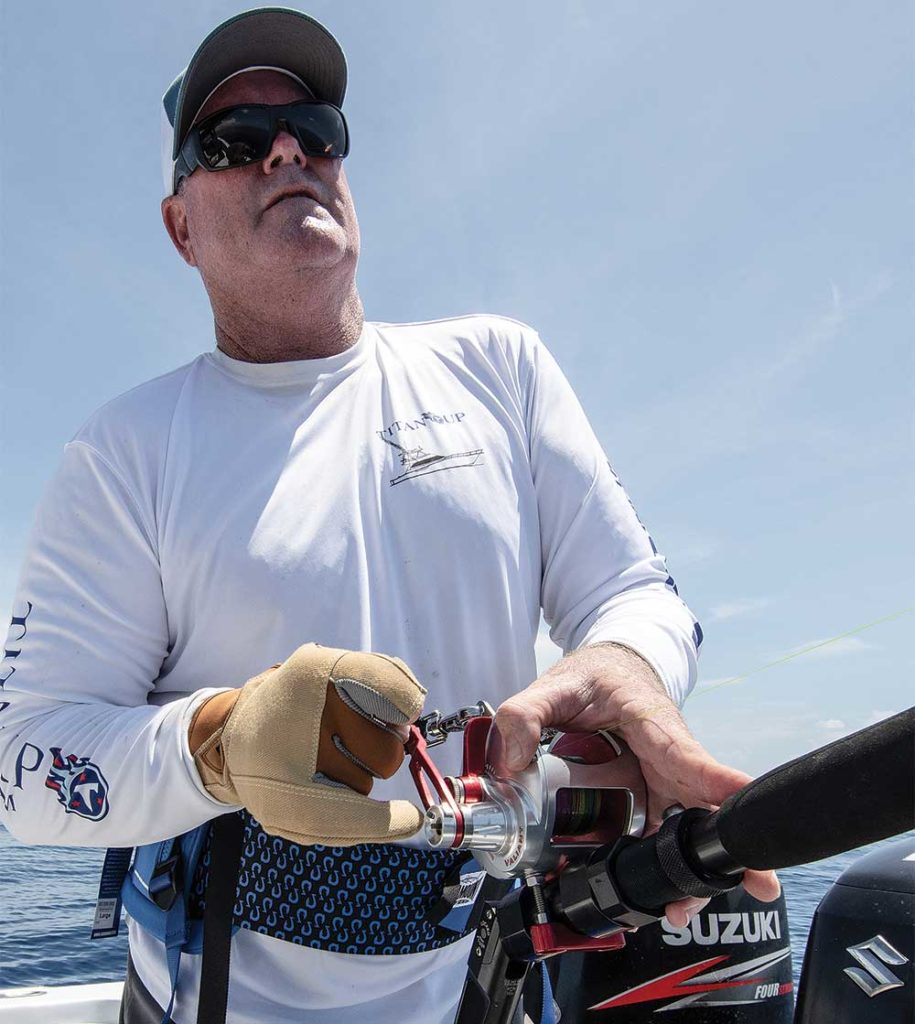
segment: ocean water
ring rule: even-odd
[[[126,928],[118,938],[92,941],[88,940],[104,851],[22,846],[0,827],[0,913],[3,927],[0,931],[0,988],[44,984],[71,984],[122,980],[127,955]],[[788,908],[795,977],[797,983],[811,920],[819,901],[836,878],[861,855],[879,845],[915,839],[915,833],[805,866],[780,872]]]

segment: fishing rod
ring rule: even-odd
[[[489,875],[521,883],[485,907],[470,958],[455,1024],[508,1024],[517,1007],[531,966],[564,952],[620,949],[627,931],[660,919],[667,903],[687,897],[713,897],[737,887],[747,869],[777,869],[808,863],[893,836],[915,827],[915,707],[770,770],[727,799],[717,810],[673,808],[656,833],[642,838],[647,793],[636,759],[622,740],[610,733],[556,735],[542,743],[529,767],[507,776],[496,776],[486,767],[485,748],[492,722],[491,709],[482,704],[449,717],[450,729],[464,732],[464,762],[461,776],[442,778],[426,749],[442,739],[441,715],[413,725],[406,745],[412,774],[426,810],[424,832],[433,848],[470,850]]]

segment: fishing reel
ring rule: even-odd
[[[551,733],[544,737],[528,767],[499,777],[486,762],[486,747],[492,723],[492,710],[484,701],[444,719],[437,711],[413,725],[406,748],[411,757],[410,768],[425,809],[424,834],[432,848],[469,850],[488,874],[503,879],[534,875],[544,877],[557,872],[572,860],[583,860],[596,849],[643,832],[646,814],[646,786],[637,760],[623,740],[606,731],[591,734]],[[441,777],[426,749],[443,741],[449,732],[463,732],[463,767],[460,776]]]
[[[425,810],[424,835],[432,848],[468,850],[489,876],[504,881],[503,897],[484,906],[470,957],[455,1024],[506,1024],[513,1019],[531,965],[567,951],[603,951],[622,948],[626,929],[654,920],[621,904],[610,886],[611,900],[607,900],[607,886],[592,887],[591,862],[605,851],[641,834],[646,820],[647,790],[637,759],[621,739],[606,731],[589,734],[544,734],[530,764],[521,770],[498,776],[486,760],[486,749],[493,720],[493,709],[483,701],[444,718],[436,711],[412,725],[405,747],[410,757],[410,769]],[[463,758],[461,775],[442,777],[428,753],[428,748],[444,741],[451,732],[463,732]],[[603,908],[595,930],[592,903],[596,898]]]

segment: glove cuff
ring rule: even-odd
[[[222,802],[234,804],[238,802],[237,794],[227,775],[222,743],[222,738],[226,723],[234,708],[241,693],[239,688],[217,694],[203,702],[195,711],[188,728],[188,745],[199,775],[207,791],[214,797]]]

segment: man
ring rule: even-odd
[[[2,820],[23,841],[117,847],[155,843],[243,807],[245,831],[234,916],[228,1016],[232,1021],[449,1022],[454,1014],[471,939],[432,920],[454,856],[421,849],[409,780],[402,771],[367,798],[373,777],[393,775],[402,757],[399,739],[430,691],[430,704],[448,710],[483,698],[500,705],[489,757],[498,771],[524,766],[545,726],[585,731],[614,726],[637,753],[650,789],[649,825],[672,803],[716,805],[747,779],[714,761],[689,734],[676,707],[693,684],[700,633],[598,445],[570,388],[533,329],[490,315],[404,325],[365,322],[355,279],[360,234],[342,163],[350,141],[341,111],[347,69],[337,41],[304,14],[273,9],[242,14],[213,30],[166,96],[164,224],[180,256],[201,275],[213,309],[217,347],[188,365],[119,397],[94,415],[75,437],[39,510],[13,613],[0,706],[0,774],[8,781]],[[163,940],[133,920],[125,1021],[195,1020],[201,957],[170,958]],[[540,608],[568,656],[531,685]],[[213,851],[196,867],[190,913],[202,911]],[[774,876],[748,873],[746,887],[765,899],[778,892]],[[698,900],[668,907],[671,923],[683,925]],[[455,743],[437,759],[447,771],[459,767]]]

